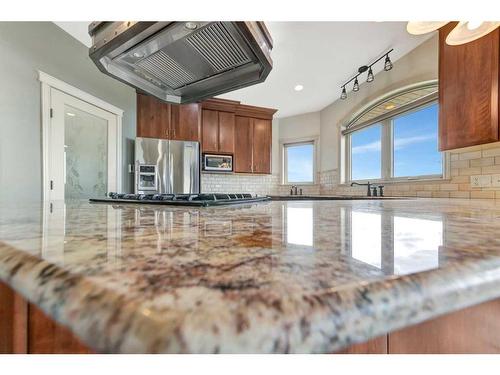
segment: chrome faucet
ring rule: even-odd
[[[351,182],[351,187],[355,185],[360,186],[367,186],[367,196],[370,197],[372,196],[372,189],[371,191],[372,183],[371,185],[369,181],[367,183],[361,184],[363,183]]]
[[[298,189],[297,185],[293,185],[291,186],[290,195],[298,195]]]

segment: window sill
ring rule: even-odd
[[[291,183],[286,182],[288,183],[280,183],[280,186],[312,186],[319,185],[315,182],[309,183],[297,183],[289,182]]]
[[[370,182],[370,184],[389,184],[387,185],[396,184],[408,184],[417,182],[420,183],[433,183],[435,182],[446,183],[451,181],[451,178],[441,177],[428,177],[424,178],[397,179],[385,180],[356,180],[351,182],[361,183],[365,183]],[[344,187],[351,187],[350,183],[342,183],[338,185]]]

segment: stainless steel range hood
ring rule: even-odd
[[[265,81],[272,68],[272,61],[270,54],[272,47],[272,39],[263,22],[94,22],[90,24],[89,29],[93,44],[90,50],[90,57],[101,71],[144,92],[170,103],[187,103],[197,101]]]

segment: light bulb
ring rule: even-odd
[[[389,55],[386,55],[384,66],[384,70],[387,71],[391,70],[393,67],[393,65],[389,57]]]
[[[367,77],[367,82],[372,82],[374,80],[374,76],[372,70],[372,69],[370,66]]]
[[[355,92],[359,91],[359,83],[357,77],[354,82],[353,89],[354,93]]]
[[[343,100],[347,98],[347,95],[345,87],[344,88],[343,86],[342,91],[340,98]]]

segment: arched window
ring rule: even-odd
[[[364,106],[349,117],[345,122],[342,133],[345,144],[345,165],[344,178],[345,182],[365,180],[376,181],[384,181],[416,179],[443,178],[444,157],[438,149],[438,86],[437,79],[407,86],[384,95]]]

